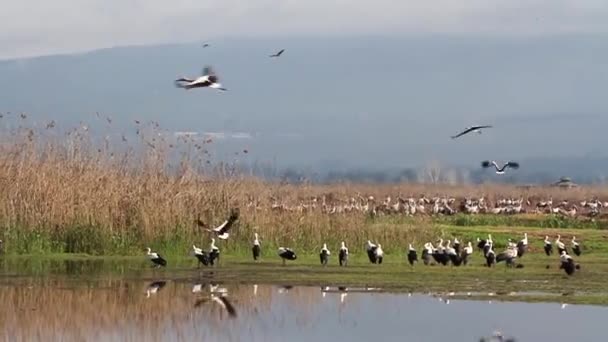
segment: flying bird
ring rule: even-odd
[[[493,165],[494,166],[496,170],[496,174],[504,174],[506,169],[507,168],[518,169],[520,165],[516,162],[510,161],[506,163],[501,167],[499,167],[497,163],[494,161],[486,161],[488,160],[481,162],[481,166],[484,168],[488,168]]]
[[[179,88],[189,89],[196,88],[200,88],[207,87],[215,89],[222,91],[228,91],[219,82],[219,78],[210,66],[206,66],[203,70],[202,75],[195,79],[184,77],[175,80],[175,86]]]
[[[274,58],[281,56],[282,54],[285,50],[286,49],[282,49],[276,53],[269,56],[269,57]]]
[[[203,43],[202,47],[205,48],[210,46],[210,44],[208,43]]]
[[[219,239],[225,240],[228,239],[229,235],[228,231],[232,226],[239,218],[239,212],[238,208],[234,208],[231,212],[229,218],[222,223],[222,224],[215,228],[210,229],[206,228],[206,224],[199,219],[196,220],[197,225],[201,227],[206,229],[207,231],[215,233]]]
[[[451,137],[453,139],[455,139],[467,134],[473,132],[480,134],[482,133],[481,129],[488,128],[492,128],[492,126],[490,125],[474,125],[476,126],[472,126],[468,127],[463,131],[456,135]]]

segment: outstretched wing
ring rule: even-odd
[[[490,161],[486,160],[487,161],[482,161],[481,165],[483,168],[487,168],[491,166],[492,165]],[[481,240],[484,241],[486,240]]]
[[[233,209],[228,219],[221,225],[215,229],[214,230],[220,234],[223,234],[227,232],[236,221],[237,221],[239,217],[239,213],[238,209]]]
[[[467,134],[476,129],[475,127],[469,127],[460,133],[455,136],[450,137],[453,139],[455,139],[466,134]]]
[[[514,169],[518,169],[519,167],[519,163],[510,161],[506,164],[506,166]]]
[[[492,126],[490,125],[479,125],[471,127],[474,129],[481,129],[488,128],[492,128]]]

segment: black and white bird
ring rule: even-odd
[[[472,126],[468,127],[457,135],[450,137],[453,139],[455,139],[472,132],[480,134],[482,133],[482,129],[488,128],[492,128],[492,126],[490,125],[474,125],[476,126]]]
[[[377,245],[372,243],[370,240],[368,240],[366,246],[366,251],[370,262],[373,263],[377,263],[377,258],[376,253]]]
[[[445,266],[449,263],[450,259],[446,249],[443,245],[443,239],[440,239],[438,244],[436,248],[434,248],[432,256],[437,263]]]
[[[567,250],[564,243],[561,240],[561,235],[558,234],[558,235],[555,241],[555,244],[557,248],[558,252],[558,253],[561,257],[563,251],[566,251],[567,253]]]
[[[198,266],[200,269],[200,265],[203,264],[204,266],[208,266],[209,264],[209,255],[200,248],[196,247],[194,244],[192,247],[192,251],[193,255],[197,258],[198,262]]]
[[[254,261],[257,261],[259,258],[261,254],[261,248],[258,233],[254,233],[254,237],[252,249],[252,253]]]
[[[408,249],[408,251],[407,258],[410,265],[413,266],[415,262],[419,261],[418,260],[417,252],[415,248],[414,249],[412,245],[410,242]]]
[[[481,162],[481,166],[484,168],[488,168],[492,166],[496,169],[496,174],[504,174],[506,169],[508,168],[517,169],[519,168],[519,164],[517,162],[509,161],[501,166],[499,168],[499,166],[496,161],[486,161],[488,160]]]
[[[455,250],[456,254],[460,255],[461,249],[461,245],[460,241],[456,238],[455,238],[452,246]]]
[[[560,263],[561,261],[560,269],[564,269],[564,270],[568,275],[572,275],[575,271],[576,269],[580,269],[580,266],[577,264],[575,264],[573,259],[564,249],[560,255]]]
[[[153,267],[159,267],[163,266],[164,268],[167,264],[167,261],[159,254],[150,250],[152,249],[148,247],[146,250],[147,250],[147,255],[150,260],[154,264]]]
[[[551,241],[550,241],[548,236],[546,236],[544,242],[544,250],[547,256],[550,256],[553,252],[553,246]]]
[[[375,250],[375,257],[376,261],[378,264],[382,264],[383,258],[383,251],[381,247],[381,244],[377,244],[377,248]]]
[[[286,264],[286,260],[292,260],[292,261],[297,259],[295,252],[288,248],[283,247],[279,247],[278,250],[278,255],[282,258],[283,264],[284,265]]]
[[[219,78],[210,66],[207,66],[203,69],[202,76],[194,79],[192,78],[183,77],[175,80],[175,86],[179,88],[187,89],[198,88],[202,88],[206,87],[216,89],[222,91],[228,91],[219,82]]]
[[[238,208],[234,208],[231,212],[230,216],[222,224],[215,228],[205,228],[207,231],[215,233],[219,239],[226,240],[229,236],[228,232],[233,225],[239,218],[239,212]],[[199,220],[197,220],[197,224],[202,227],[207,226]]]
[[[422,253],[422,258],[424,265],[429,265],[431,262],[434,251],[434,247],[433,247],[432,243],[428,242],[426,243],[425,244]]]
[[[154,281],[147,286],[146,293],[146,297],[149,298],[153,295],[157,293],[159,291],[166,285],[166,281]]]
[[[501,263],[499,262],[505,261],[507,267],[513,267],[515,264],[515,260],[517,257],[518,251],[516,246],[508,246],[508,247],[505,251],[501,253],[496,256],[496,263]]]
[[[285,50],[286,49],[282,49],[276,53],[269,56],[269,57],[273,58],[280,57],[283,53]]]
[[[217,295],[215,294],[211,294],[210,297],[212,301],[218,304],[224,309],[225,309],[229,316],[229,317],[233,318],[237,316],[237,313],[235,308],[232,303],[228,300],[226,294]]]
[[[449,259],[453,266],[460,266],[462,262],[461,256],[457,253],[455,248],[452,247],[451,242],[449,239],[446,245],[445,252],[446,253],[447,253]]]
[[[486,265],[487,267],[491,267],[495,265],[496,261],[496,256],[494,251],[493,251],[491,247],[486,254],[485,252]]]
[[[209,252],[209,264],[214,266],[217,261],[219,263],[220,254],[220,250],[215,244],[215,240],[213,237],[211,240]]]
[[[473,249],[472,244],[469,240],[468,245],[464,247],[461,254],[462,264],[466,266],[468,264],[470,256],[473,254]]]
[[[342,266],[347,266],[348,262],[348,258],[349,254],[348,248],[346,246],[344,241],[341,242],[341,247],[339,251],[339,265]]]
[[[579,243],[576,241],[576,237],[574,235],[571,240],[572,251],[573,251],[576,256],[580,256],[581,255],[581,251]]]
[[[491,235],[492,234],[488,234],[488,238],[486,239],[481,239],[477,238],[477,246],[483,253],[485,255],[493,245],[493,241]]]
[[[525,253],[527,251],[528,245],[528,238],[527,233],[524,233],[524,238],[517,243],[517,257],[521,258]]]
[[[322,248],[320,251],[320,255],[319,253],[321,265],[326,266],[329,260],[329,255],[330,257],[331,253],[327,247],[326,243],[324,243]]]

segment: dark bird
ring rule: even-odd
[[[367,242],[366,249],[369,260],[372,263],[377,263],[376,252],[377,246],[374,244],[369,240]]]
[[[154,265],[153,267],[157,267],[166,266],[167,264],[166,260],[159,254],[155,252],[152,252],[150,248],[148,246],[147,251],[147,255]]]
[[[203,43],[202,47],[205,48],[210,46],[210,44],[208,43]]]
[[[461,250],[461,246],[460,241],[456,238],[455,238],[452,246],[455,250],[456,254],[460,255]]]
[[[276,53],[269,56],[269,57],[273,58],[281,56],[285,50],[286,49],[282,49]]]
[[[183,77],[175,80],[175,86],[179,88],[187,89],[208,87],[222,91],[227,91],[227,89],[222,87],[221,83],[219,83],[219,78],[209,65],[203,69],[202,76],[194,79],[192,78]]]
[[[192,254],[197,258],[198,262],[198,266],[200,269],[200,264],[204,264],[202,265],[207,266],[209,265],[209,255],[200,248],[199,248],[194,245],[192,247],[193,249]]]
[[[4,249],[3,242],[4,241],[0,240],[0,255],[4,254]]]
[[[467,134],[473,132],[480,134],[483,132],[481,130],[485,128],[492,128],[492,126],[490,125],[474,125],[476,126],[472,126],[468,127],[463,131],[456,135],[451,137],[453,139],[455,139]]]
[[[225,240],[228,239],[229,235],[228,231],[239,218],[239,212],[238,208],[234,208],[231,212],[229,218],[222,223],[222,224],[215,228],[210,229],[205,227],[207,226],[199,219],[197,219],[197,224],[201,227],[205,228],[207,231],[215,233],[219,239]]]
[[[150,283],[147,288],[146,291],[146,297],[148,298],[152,295],[156,294],[159,291],[166,285],[166,281],[155,281],[151,283]]]
[[[217,262],[215,261],[219,262],[220,255],[220,251],[218,247],[215,244],[215,239],[212,238],[211,240],[209,254],[208,253],[209,259],[209,264],[211,265],[213,265]]]
[[[283,264],[284,265],[286,264],[286,260],[292,260],[292,261],[297,259],[295,252],[288,248],[283,247],[279,247],[278,251],[278,255],[282,258]]]
[[[567,275],[572,275],[575,271],[575,269],[580,269],[580,266],[577,264],[575,264],[573,258],[569,255],[568,255],[566,251],[562,251],[562,252],[560,256],[561,266],[560,264],[560,269],[564,269]]]
[[[348,262],[348,257],[349,253],[344,241],[341,242],[341,247],[339,251],[339,265],[342,266],[347,266]]]
[[[553,251],[553,247],[551,242],[548,237],[549,236],[546,236],[544,242],[544,250],[547,256],[549,256],[551,255]]]
[[[528,238],[527,233],[524,233],[524,238],[517,243],[517,257],[521,258],[527,250],[528,246]]]
[[[414,263],[418,261],[417,252],[413,247],[412,244],[409,244],[408,252],[407,257],[409,263],[412,267],[414,264]]]
[[[326,266],[328,262],[329,258],[329,257],[331,254],[325,243],[324,243],[319,255],[320,257],[320,259],[321,265]]]
[[[260,242],[258,238],[258,233],[254,233],[254,239],[252,248],[252,252],[254,261],[257,261],[259,258],[261,254],[261,251]]]
[[[519,163],[510,161],[506,163],[501,167],[499,167],[497,163],[494,161],[486,161],[488,160],[481,162],[481,166],[484,168],[488,168],[492,166],[493,165],[494,166],[496,170],[496,174],[504,174],[506,169],[507,168],[518,169],[519,167]]]
[[[581,255],[581,251],[579,243],[576,240],[575,242],[576,238],[574,235],[571,240],[572,250],[576,256],[580,256]],[[0,254],[1,252],[1,239],[0,241]]]
[[[485,254],[486,262],[486,266],[488,267],[492,267],[496,262],[496,256],[493,250],[491,249]]]

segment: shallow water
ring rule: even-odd
[[[353,341],[477,341],[497,330],[520,341],[602,341],[608,308],[599,306],[568,305],[563,307],[561,303],[539,304],[511,302],[459,300],[420,294],[390,293],[351,288],[344,292],[332,287],[326,293],[319,287],[289,287],[274,285],[224,283],[215,288],[209,275],[198,271],[190,272],[190,277],[174,278],[154,278],[152,272],[130,273],[129,277],[106,274],[83,278],[83,272],[93,272],[96,268],[90,264],[69,263],[63,267],[50,272],[27,276],[18,271],[8,272],[5,268],[0,275],[0,336],[6,341],[37,340],[54,341],[61,340],[112,341],[129,340],[174,341],[189,340],[222,341],[331,341],[338,339]],[[155,292],[151,284],[163,280],[165,285]],[[234,316],[221,303],[225,301],[234,307]]]

